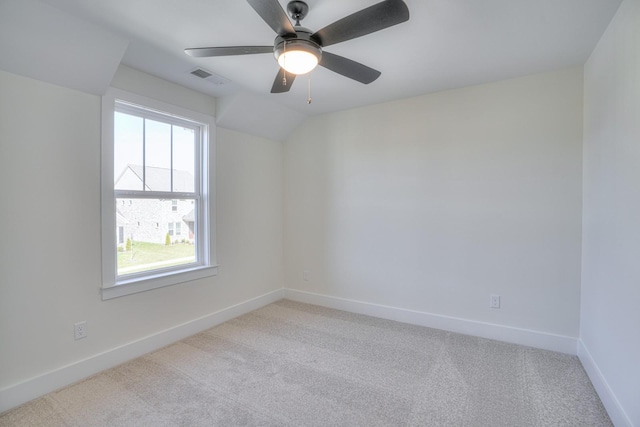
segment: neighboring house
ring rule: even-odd
[[[187,241],[193,244],[194,234],[194,220],[195,208],[193,200],[170,199],[124,199],[118,198],[116,207],[117,237],[117,245],[124,248],[128,237],[133,241],[138,241],[165,244],[167,232],[172,242],[178,242]],[[171,187],[171,170],[167,168],[147,167],[145,177],[145,191],[169,191]],[[116,181],[115,190],[141,190],[143,186],[142,172],[144,167],[138,165],[127,165]],[[193,191],[194,176],[187,171],[173,170],[173,190],[179,192],[189,192]]]

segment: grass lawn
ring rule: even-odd
[[[132,246],[132,252],[117,252],[117,262],[119,275],[148,270],[193,262],[195,259],[195,246],[190,244],[180,243],[167,246],[167,245],[143,242],[134,242]],[[185,258],[191,258],[186,261]]]

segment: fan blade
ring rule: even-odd
[[[287,73],[285,74],[285,70],[281,67],[274,81],[271,91],[271,93],[284,93],[289,91],[295,79],[296,75],[291,73]],[[285,82],[285,77],[286,75],[286,85]]]
[[[244,55],[252,54],[271,53],[273,52],[273,46],[231,46],[229,47],[215,47],[189,48],[185,49],[185,53],[194,57],[214,57],[221,56]]]
[[[279,4],[277,0],[247,0],[250,5],[260,16],[278,35],[283,36],[289,34],[297,34],[286,13]]]
[[[323,47],[338,43],[366,35],[409,20],[409,10],[403,0],[385,0],[339,20],[314,33],[311,37]]]
[[[332,54],[328,52],[324,51],[319,64],[320,65],[332,71],[360,82],[364,84],[368,84],[376,80],[381,74],[381,72],[357,62],[338,55]]]

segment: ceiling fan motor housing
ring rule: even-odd
[[[296,35],[277,36],[274,42],[274,54],[276,61],[285,50],[300,50],[308,52],[316,56],[320,62],[322,55],[322,47],[311,38],[312,33],[309,29],[299,26],[295,26]]]

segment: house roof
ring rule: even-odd
[[[121,224],[125,225],[126,224],[130,224],[130,222],[127,217],[124,216],[119,209],[116,209],[116,216],[117,224]]]
[[[195,211],[193,208],[190,212],[182,217],[183,221],[187,223],[190,222],[195,222]]]
[[[115,189],[125,190],[134,189],[129,179],[137,179],[141,184],[143,179],[143,169],[145,170],[144,177],[145,187],[145,191],[161,191],[190,192],[194,191],[194,177],[190,172],[181,170],[148,166],[136,165],[128,164],[118,178],[115,184]],[[171,188],[172,173],[173,171],[173,188]]]

